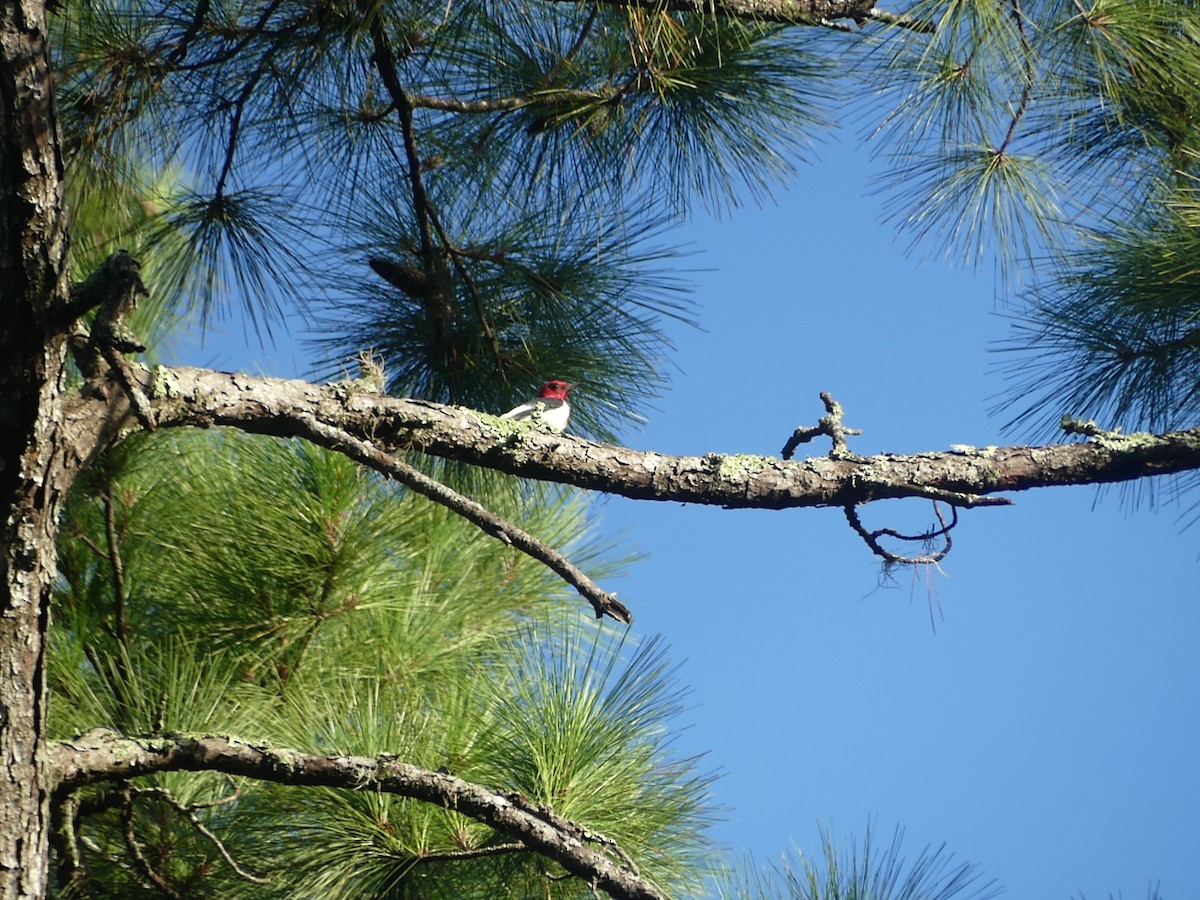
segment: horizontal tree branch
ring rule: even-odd
[[[467,100],[421,95],[410,95],[409,100],[412,107],[450,112],[469,113],[488,113],[513,111],[532,106],[548,107],[565,106],[574,103],[609,100],[618,93],[614,87],[604,90],[585,90],[556,88],[523,95]]]
[[[319,786],[390,793],[427,802],[461,813],[521,841],[525,846],[552,859],[594,888],[602,889],[614,897],[635,900],[664,900],[663,896],[627,865],[617,863],[591,845],[610,846],[619,854],[612,842],[556,815],[552,810],[514,793],[497,792],[448,774],[426,770],[384,754],[377,757],[325,756],[263,746],[224,736],[173,734],[127,738],[106,729],[97,729],[70,740],[58,742],[50,747],[51,782],[60,797],[80,787],[102,781],[121,781],[159,771],[210,771],[296,786]]]
[[[599,0],[609,5],[643,7],[759,21],[803,26],[827,25],[838,20],[848,19],[860,24],[868,20],[875,20],[891,25],[921,32],[933,32],[933,24],[900,14],[877,9],[873,0]]]
[[[849,505],[883,499],[959,495],[956,506],[980,505],[979,497],[1043,487],[1110,483],[1200,469],[1200,428],[1160,435],[1105,436],[1088,442],[1040,446],[960,447],[947,451],[785,461],[758,455],[670,456],[538,431],[529,425],[462,408],[425,401],[384,397],[349,382],[323,385],[190,368],[157,367],[143,376],[159,427],[220,425],[277,437],[304,436],[309,420],[326,424],[394,452],[411,449],[528,478],[550,481],[632,498],[746,508],[776,509]],[[106,414],[102,402],[80,398],[78,405],[97,403],[96,415]],[[86,410],[73,408],[69,415],[86,416]]]

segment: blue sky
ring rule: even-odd
[[[1118,492],[1079,488],[1017,494],[1015,507],[965,512],[942,570],[901,571],[883,585],[879,564],[835,510],[729,511],[597,498],[601,526],[650,556],[608,587],[632,605],[638,634],[664,634],[692,692],[678,747],[724,772],[715,799],[729,810],[714,836],[727,847],[769,859],[791,846],[816,851],[819,820],[848,838],[873,818],[881,839],[903,825],[910,860],[927,844],[942,844],[1020,898],[1145,897],[1148,883],[1161,881],[1162,897],[1186,897],[1200,882],[1200,770],[1194,760],[1200,740],[1200,608],[1194,588],[1200,530],[1181,531],[1178,506],[1134,507]],[[690,259],[701,330],[672,324],[679,373],[645,428],[627,438],[630,446],[672,453],[776,453],[797,424],[814,424],[823,411],[817,393],[828,389],[845,406],[847,423],[866,431],[851,447],[863,454],[1017,442],[986,412],[1002,386],[989,345],[1007,334],[1002,312],[1017,312],[988,273],[968,273],[906,252],[908,239],[880,221],[880,198],[869,194],[870,160],[847,139],[825,145],[771,206],[694,219],[669,237],[702,253]],[[228,337],[210,340],[194,362],[282,375],[304,371],[303,356],[287,342],[267,353]],[[929,520],[928,503],[871,506],[863,517],[875,527]],[[801,451],[827,453],[826,442]]]
[[[1197,768],[1200,606],[1194,586],[1200,531],[1181,531],[1178,506],[1134,508],[1117,490],[1048,489],[1015,496],[1015,507],[964,512],[952,552],[938,571],[903,571],[882,588],[880,566],[836,511],[737,512],[610,500],[602,507],[605,526],[628,528],[632,541],[652,555],[616,587],[633,608],[639,629],[668,636],[695,701],[683,743],[726,771],[718,798],[734,808],[716,833],[721,842],[770,858],[790,846],[818,850],[817,820],[860,837],[870,816],[882,838],[902,824],[910,856],[943,842],[1018,897],[1145,897],[1149,881],[1161,881],[1162,897],[1188,897],[1200,881],[1200,773]],[[1015,443],[986,412],[1003,387],[989,345],[1007,334],[1002,312],[1016,312],[991,275],[966,272],[907,253],[908,239],[880,221],[880,198],[869,195],[870,160],[843,143],[822,148],[822,160],[802,170],[775,207],[737,211],[722,222],[700,217],[683,232],[704,252],[696,297],[704,330],[676,332],[681,375],[634,446],[675,453],[734,452],[776,454],[792,429],[822,415],[818,392],[827,389],[845,406],[847,423],[867,432],[851,444],[860,453],[936,450],[955,444]],[[868,508],[863,517],[874,526],[931,520],[926,503],[908,501]]]

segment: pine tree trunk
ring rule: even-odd
[[[63,425],[63,402],[67,292],[65,276],[66,240],[63,218],[62,169],[54,113],[43,4],[37,0],[2,0],[0,7],[0,205],[0,502],[3,513],[0,554],[0,897],[40,897],[46,894],[48,817],[48,794],[44,776],[46,705],[44,662],[50,588],[55,577],[57,517],[69,476]]]
[[[6,408],[0,419],[3,470],[0,474],[0,489],[7,515],[4,525],[0,593],[0,898],[44,896],[47,862],[48,791],[43,774],[42,758],[46,735],[44,657],[49,595],[56,568],[56,532],[59,507],[67,483],[56,463],[61,399],[56,385],[62,352],[8,354],[13,332],[7,321],[0,335],[0,357],[6,358],[0,380]],[[25,374],[25,384],[15,384],[14,375]]]

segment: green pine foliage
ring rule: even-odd
[[[954,855],[945,846],[925,847],[911,862],[903,850],[903,830],[897,827],[888,846],[882,847],[875,840],[869,823],[860,842],[852,840],[842,848],[829,827],[820,827],[821,852],[810,856],[797,848],[782,856],[778,862],[767,866],[758,866],[750,859],[738,872],[721,872],[713,878],[713,895],[724,900],[865,900],[989,900],[1003,893],[994,881],[986,880],[975,864],[954,861]]]
[[[1010,3],[945,2],[930,0],[905,11],[915,19],[937,23],[936,34],[916,41],[896,28],[875,40],[875,75],[884,86],[889,109],[873,131],[890,170],[879,180],[891,218],[925,247],[971,264],[995,261],[1006,278],[1001,283],[1014,323],[1002,366],[1011,385],[996,407],[1011,427],[1039,440],[1059,438],[1062,415],[1094,419],[1103,426],[1159,431],[1194,426],[1200,363],[1196,337],[1197,293],[1194,275],[1197,159],[1200,152],[1200,6],[1157,0],[1082,3],[1074,0]]]
[[[138,172],[172,165],[179,174],[140,222],[100,229],[101,246],[114,250],[135,229],[155,257],[151,294],[178,297],[205,322],[238,300],[265,334],[291,314],[321,323],[332,372],[367,343],[388,359],[392,390],[485,408],[508,408],[553,372],[586,382],[596,412],[580,419],[581,433],[611,438],[663,387],[668,369],[661,319],[689,315],[669,263],[676,253],[655,238],[697,193],[719,206],[762,192],[787,172],[805,136],[824,123],[835,81],[808,42],[770,28],[633,8],[467,3],[370,4],[176,3],[152,9],[133,4],[85,2],[66,6],[56,21],[65,117],[72,135],[71,176],[131,186]],[[417,274],[401,288],[371,272],[371,259],[383,259]],[[403,87],[404,101],[396,99],[384,71]]]
[[[1095,3],[1085,16],[1077,13],[1049,30],[1047,57],[1058,73],[1055,83],[1062,96],[1041,114],[1042,144],[1075,200],[1065,213],[1074,226],[1040,268],[1044,279],[1025,293],[1026,310],[1014,323],[1011,339],[1004,344],[1006,373],[1013,385],[1002,408],[1013,426],[1041,438],[1052,435],[1062,414],[1092,419],[1106,426],[1160,431],[1193,426],[1197,418],[1196,386],[1200,371],[1196,324],[1200,303],[1194,263],[1197,219],[1195,184],[1200,137],[1196,124],[1200,91],[1200,10],[1192,3]]]
[[[1200,171],[1200,5],[1159,0],[915,0],[898,26],[790,27],[648,4],[225,0],[65,0],[52,6],[53,42],[73,227],[72,269],[79,280],[119,247],[140,259],[152,295],[129,324],[154,350],[182,328],[213,326],[237,305],[261,335],[311,326],[319,373],[336,377],[367,347],[384,360],[386,391],[496,411],[523,400],[548,376],[584,383],[590,401],[573,422],[576,434],[612,440],[635,424],[670,376],[667,320],[693,321],[669,228],[698,204],[718,211],[769,195],[816,139],[847,120],[863,123],[883,162],[884,214],[923,248],[968,265],[996,263],[1011,301],[1009,424],[1047,434],[1063,413],[1135,429],[1195,426],[1200,365],[1196,178]],[[706,866],[707,774],[670,749],[680,695],[659,642],[621,641],[582,619],[576,599],[544,569],[442,510],[312,446],[217,432],[129,437],[81,478],[66,513],[50,664],[52,730],[61,738],[99,725],[128,733],[222,732],[320,754],[386,754],[532,798],[616,841],[664,892],[689,896]],[[203,774],[173,774],[84,791],[74,813],[95,896],[571,897],[591,890],[502,836],[455,813],[392,796],[252,783]],[[747,896],[948,896],[972,874],[929,853],[902,879],[895,849],[874,855],[867,839],[860,857],[801,858],[737,883]],[[579,498],[437,464],[431,469],[602,576],[626,561],[590,537],[588,512]]]
[[[131,438],[93,470],[67,512],[51,671],[53,732],[61,738],[97,726],[135,735],[172,732],[225,734],[324,755],[394,755],[407,762],[525,795],[613,839],[638,859],[644,875],[671,891],[695,885],[711,810],[706,787],[711,777],[671,751],[669,724],[679,713],[679,694],[658,641],[628,646],[574,612],[563,622],[565,589],[538,564],[419,497],[403,494],[340,456],[300,442],[279,442],[218,431]],[[268,785],[207,774],[172,773],[137,781],[132,801],[132,839],[172,888],[214,896],[587,896],[575,879],[547,877],[547,864],[522,846],[458,814],[390,795]],[[123,896],[154,896],[130,854],[115,787],[82,792],[77,826],[92,871],[105,873],[105,889]],[[613,555],[588,542],[585,512],[577,501],[537,504],[526,498],[521,521],[601,572],[614,568]],[[269,883],[247,880],[223,858],[220,846],[244,869]],[[221,840],[209,839],[192,816]]]

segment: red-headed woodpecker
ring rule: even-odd
[[[567,427],[571,411],[567,396],[576,385],[559,380],[551,380],[544,384],[537,396],[505,413],[500,417],[518,420],[531,418],[544,429],[561,434]]]

